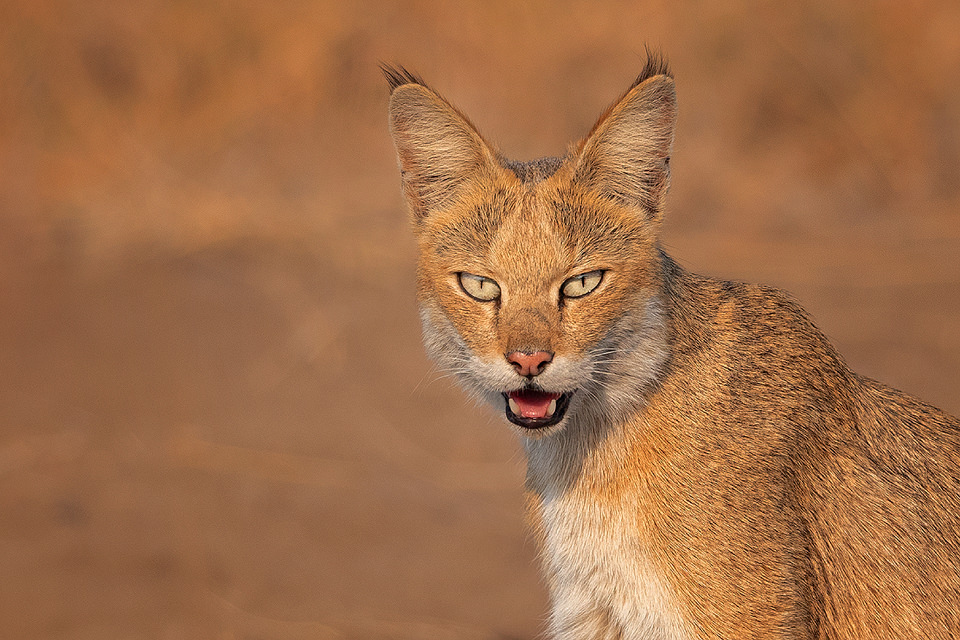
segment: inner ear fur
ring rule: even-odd
[[[586,139],[580,143],[576,152],[575,179],[585,186],[625,206],[639,207],[650,217],[660,219],[670,178],[669,163],[672,150],[677,111],[674,81],[667,75],[656,75],[641,82],[632,88],[600,118]]]
[[[431,211],[443,207],[456,198],[467,181],[477,176],[478,172],[494,163],[495,155],[474,127],[461,113],[428,87],[421,84],[410,83],[397,86],[391,94],[389,109],[390,130],[395,144],[405,194],[415,220],[419,221]]]

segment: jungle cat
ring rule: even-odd
[[[467,391],[494,404],[522,436],[528,460],[526,483],[530,514],[540,538],[551,600],[549,635],[559,639],[942,639],[960,637],[960,421],[926,403],[850,371],[804,310],[778,289],[703,277],[686,271],[665,253],[658,239],[668,185],[677,109],[673,77],[662,59],[652,55],[634,84],[563,157],[517,162],[502,158],[465,116],[415,75],[399,67],[384,67],[391,88],[389,121],[419,252],[417,286],[426,349],[441,368],[454,372]]]

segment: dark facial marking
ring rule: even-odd
[[[559,168],[563,163],[563,158],[551,157],[546,157],[528,161],[517,161],[503,160],[502,163],[504,167],[512,171],[523,183],[534,184],[552,176]]]

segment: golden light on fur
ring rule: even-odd
[[[527,486],[531,518],[540,538],[552,602],[550,631],[554,638],[812,638],[833,640],[958,637],[960,625],[960,421],[920,401],[851,372],[799,304],[775,289],[702,277],[683,270],[662,250],[658,238],[667,190],[677,109],[673,78],[654,55],[636,81],[566,156],[519,163],[502,158],[461,112],[407,70],[386,68],[391,88],[390,124],[418,246],[418,295],[427,349],[440,366],[454,372],[469,393],[494,403],[522,436],[528,459]]]

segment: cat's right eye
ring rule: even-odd
[[[459,283],[464,292],[472,298],[479,301],[492,301],[498,299],[501,293],[499,285],[493,280],[489,278],[464,272],[459,272],[458,277]]]

